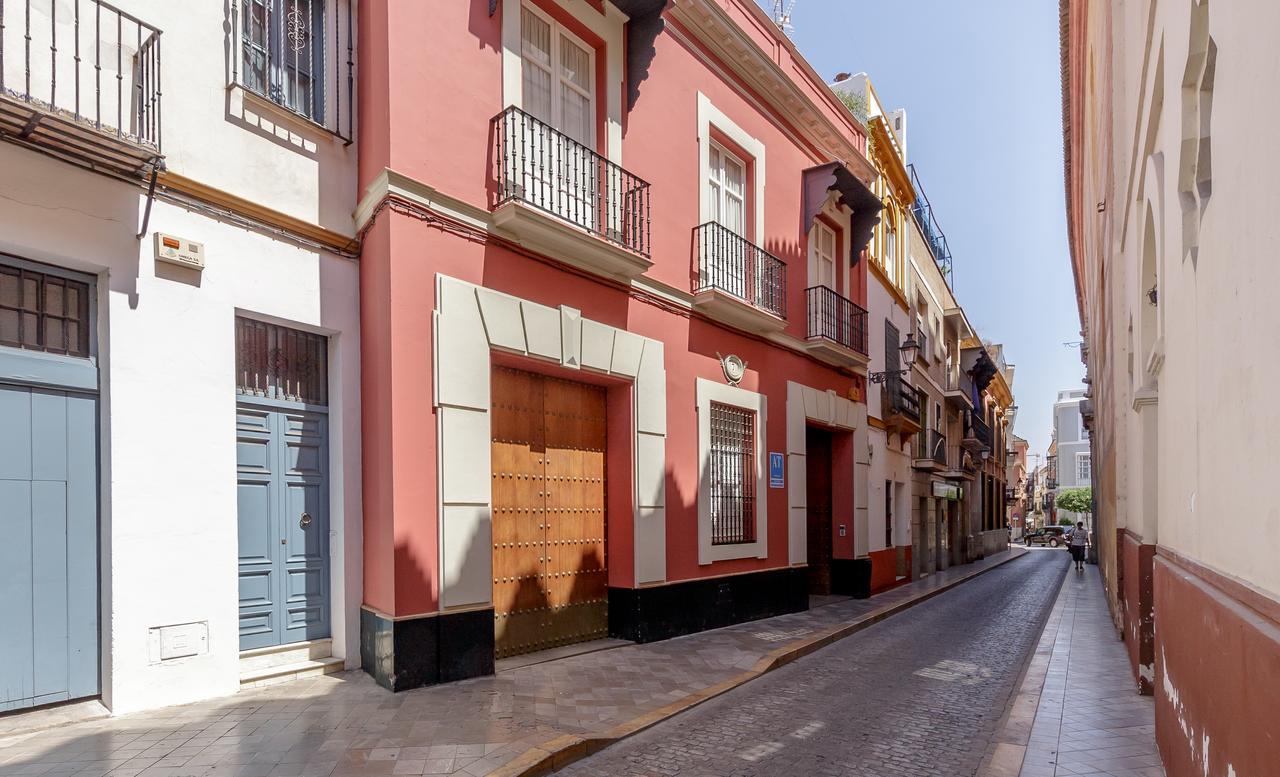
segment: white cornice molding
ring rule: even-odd
[[[442,192],[407,175],[385,168],[369,184],[355,212],[355,222],[358,231],[363,230],[374,216],[379,206],[388,195],[413,203],[423,208],[497,236],[497,231],[493,229],[493,218],[489,211]],[[649,276],[630,278],[629,286],[640,293],[647,294],[682,310],[692,312],[694,296],[690,290],[675,287]],[[806,341],[784,332],[774,332],[758,336],[769,342],[799,354],[812,357]],[[855,375],[866,376],[866,365],[851,363],[844,366]],[[737,331],[744,331],[720,322],[716,323]]]
[[[726,64],[776,111],[790,120],[818,148],[831,151],[864,182],[875,176],[875,171],[865,157],[828,117],[821,112],[768,53],[764,51],[713,0],[677,0],[667,12],[698,38],[699,42]]]
[[[362,231],[368,223],[383,200],[390,194],[485,231],[489,231],[492,225],[492,216],[489,211],[443,193],[429,185],[385,167],[369,184],[355,211],[354,216],[357,232]]]

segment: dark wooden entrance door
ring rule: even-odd
[[[822,429],[809,427],[806,431],[807,519],[807,556],[809,568],[809,593],[822,595],[831,593],[832,524],[831,435]]]
[[[605,546],[605,514],[606,390],[600,387],[557,379],[529,372],[495,366],[492,377],[492,414],[493,598],[495,613],[495,652],[499,658],[607,636],[607,580]]]

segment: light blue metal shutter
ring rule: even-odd
[[[0,711],[96,695],[99,690],[98,625],[98,566],[96,397],[84,394],[0,383],[0,499],[0,661]]]

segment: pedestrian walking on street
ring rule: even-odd
[[[1085,551],[1089,541],[1088,533],[1084,526],[1084,522],[1078,522],[1075,531],[1072,533],[1070,541],[1070,552],[1075,564],[1076,571],[1082,571],[1084,568]]]

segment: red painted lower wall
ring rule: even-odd
[[[1162,548],[1154,558],[1155,667],[1156,737],[1168,777],[1235,775],[1242,777],[1267,777],[1280,773],[1280,633],[1280,620],[1257,611],[1195,571],[1165,555]]]
[[[1152,567],[1156,546],[1141,542],[1141,537],[1126,531],[1121,538],[1120,551],[1121,584],[1123,592],[1121,602],[1123,637],[1139,693],[1150,695],[1153,691],[1154,665],[1154,621],[1152,597]]]
[[[877,593],[910,581],[911,557],[912,549],[908,546],[903,547],[893,547],[870,552],[869,557],[872,563],[871,580],[871,593]],[[898,579],[898,551],[905,552],[905,567],[907,574],[902,580]]]

